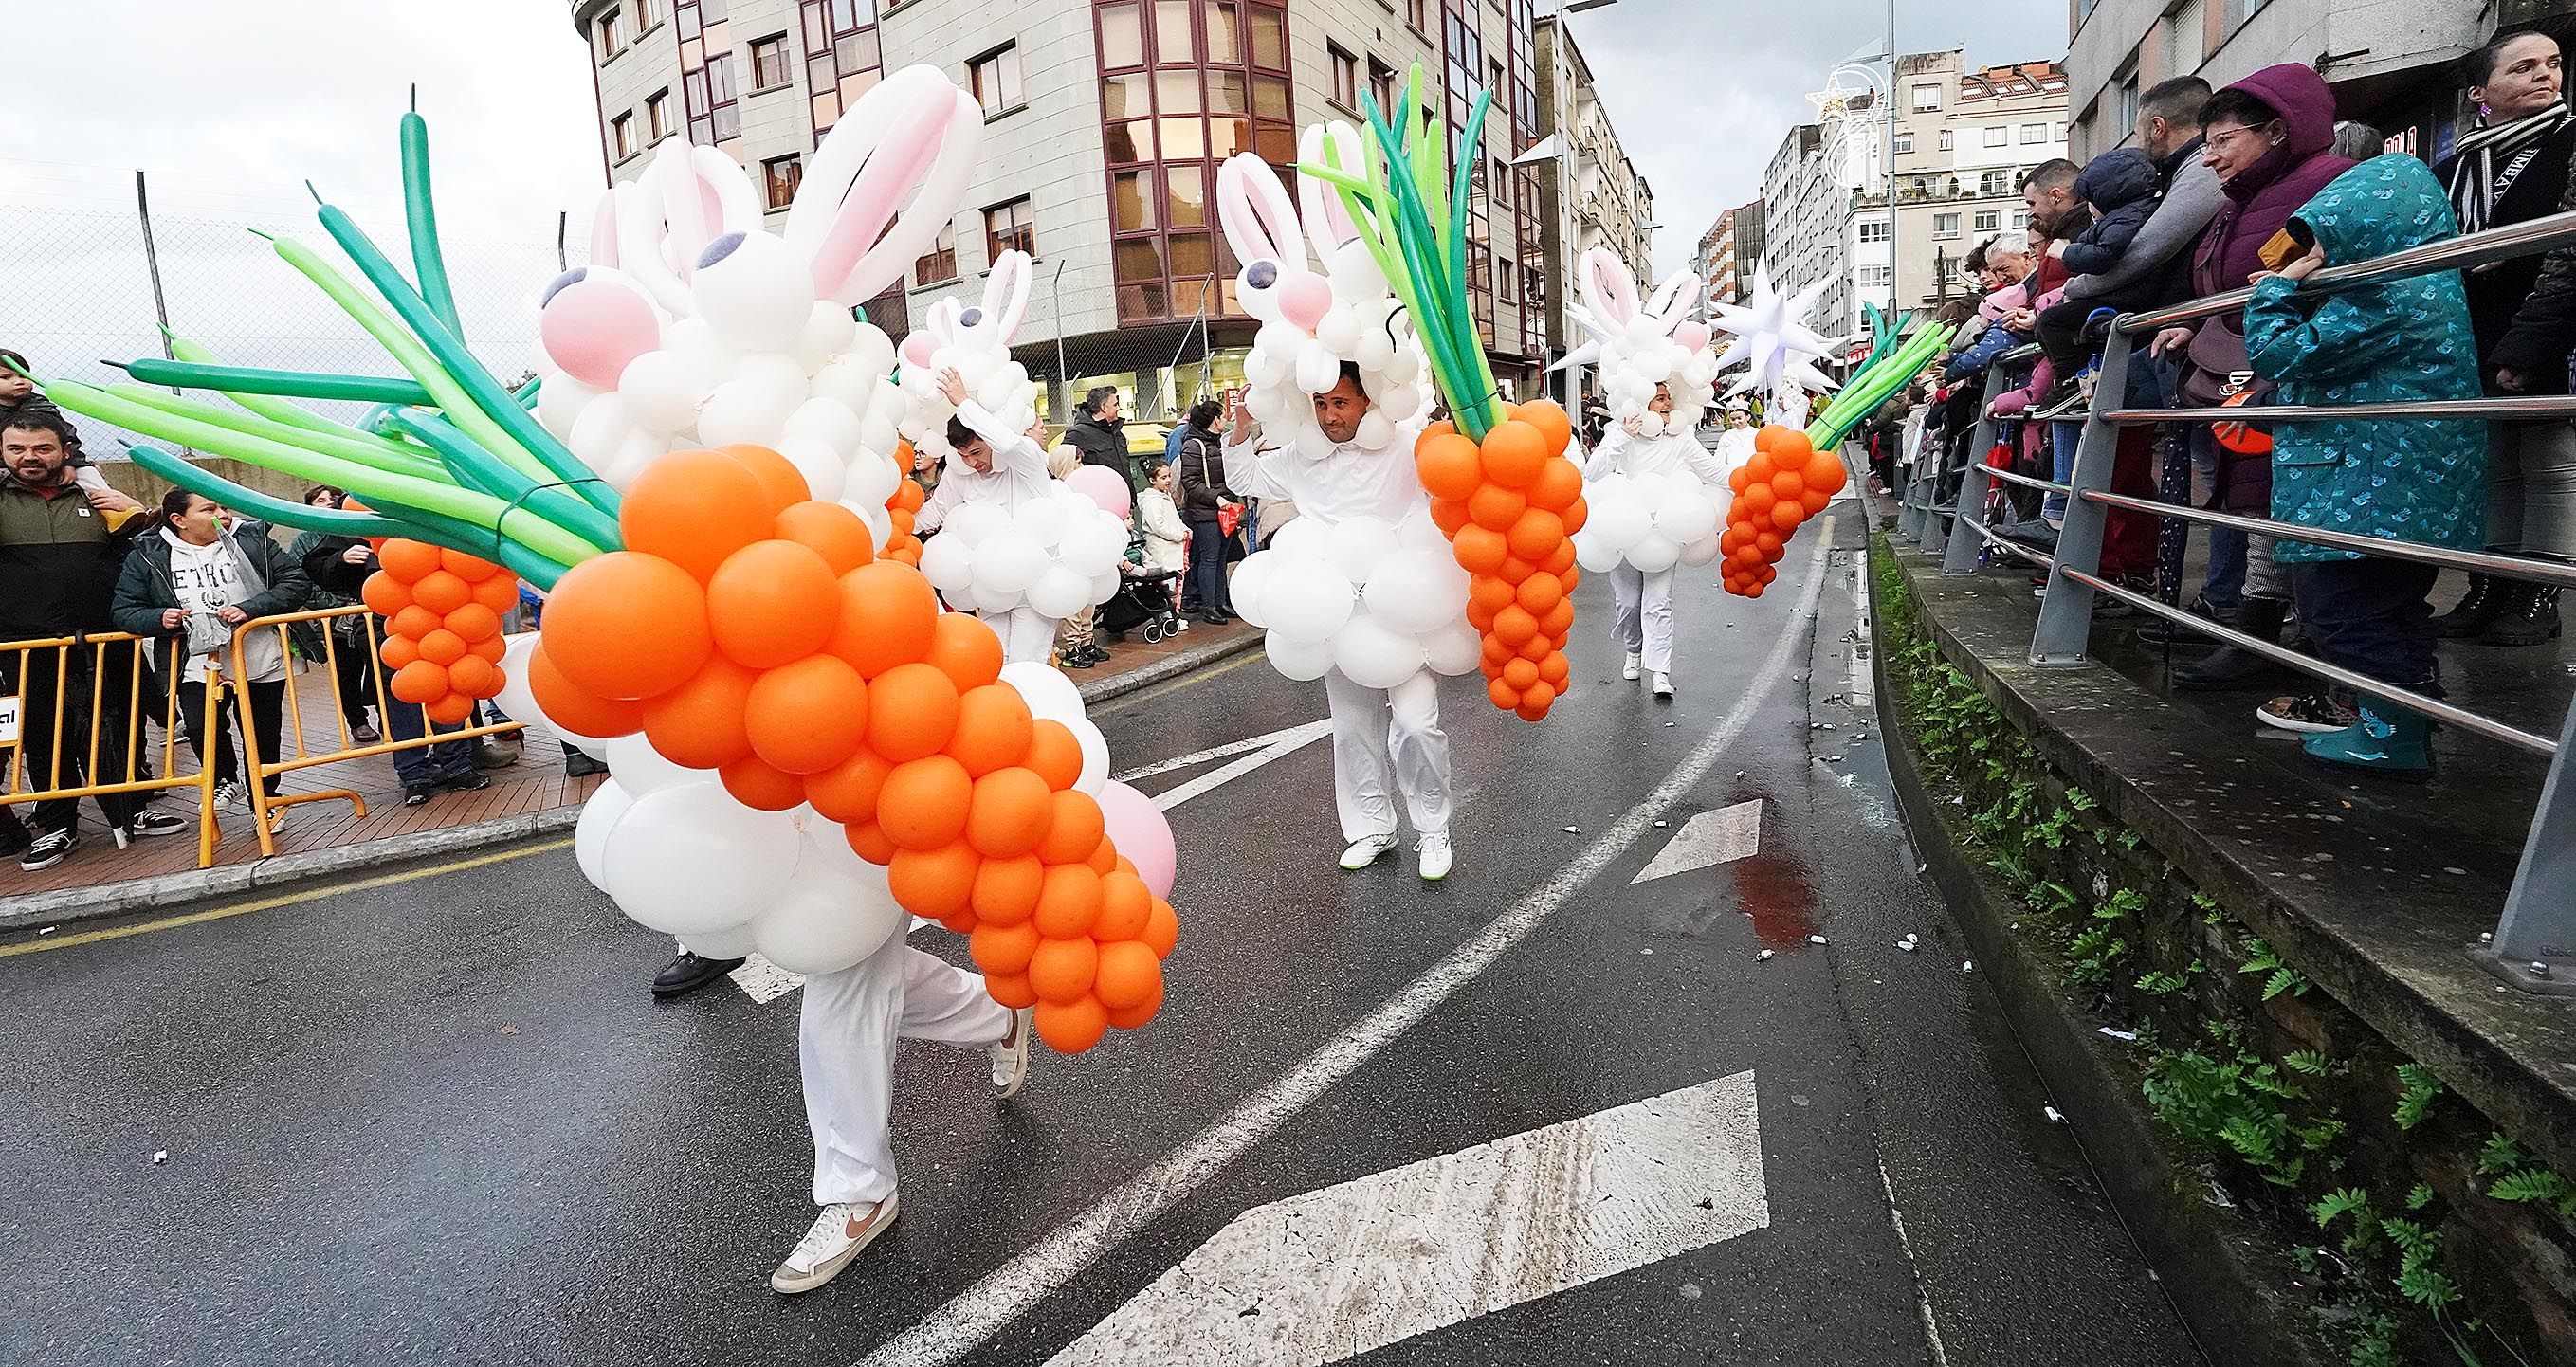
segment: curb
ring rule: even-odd
[[[89,887],[10,897],[0,904],[0,932],[97,919],[286,885],[413,860],[478,850],[572,830],[581,814],[579,807],[561,807],[466,825],[411,833],[347,846],[273,856],[252,861]],[[1257,631],[1180,652],[1133,672],[1098,681],[1080,689],[1086,706],[1146,689],[1218,661],[1261,648],[1265,634]]]
[[[2018,1043],[2074,1130],[2095,1178],[2207,1360],[2325,1367],[2305,1326],[2309,1312],[2279,1295],[2250,1262],[2272,1245],[2206,1202],[2206,1179],[2173,1161],[2141,1101],[2137,1070],[2094,1031],[2098,1024],[2065,1000],[2012,932],[2012,900],[1961,854],[1961,844],[1924,785],[1889,667],[1890,650],[1874,650],[1872,670],[1880,701],[1885,752],[1907,834],[1969,942]]]

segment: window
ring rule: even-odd
[[[1944,151],[1954,150],[1954,135],[1952,130],[1946,127],[1938,131],[1937,140],[1937,150]]]
[[[750,48],[755,90],[764,90],[788,84],[790,77],[789,57],[785,35],[781,34],[752,42]]]
[[[1857,272],[1859,286],[1863,288],[1886,288],[1892,283],[1892,267],[1888,265],[1866,265],[1859,268]]]
[[[2067,141],[2069,126],[2065,121],[2056,121],[2053,126],[2052,140],[2061,143]]]
[[[1014,43],[975,59],[969,69],[971,89],[987,118],[993,118],[1024,104],[1020,58]]]
[[[2269,0],[2226,0],[2224,15],[2227,28],[2231,30],[2263,9]]]
[[[672,132],[673,127],[670,117],[670,91],[666,88],[648,97],[646,104],[648,141],[657,143]]]
[[[2133,69],[2115,79],[2113,99],[2113,117],[2116,121],[2116,126],[2123,134],[2136,126],[2140,93],[2138,75]]]
[[[738,94],[733,67],[733,53],[728,52],[708,56],[703,73],[710,96],[710,128],[713,141],[719,143],[737,138],[740,133]]]
[[[1516,303],[1517,272],[1509,261],[1498,255],[1495,272],[1496,286],[1499,299],[1506,303]]]
[[[1368,70],[1371,93],[1381,111],[1391,116],[1397,104],[1397,73],[1393,68],[1373,58],[1368,61]]]
[[[1913,153],[1914,149],[1914,136],[1911,132],[1897,133],[1893,138],[1895,152],[1901,154]]]
[[[1981,233],[1997,231],[2001,226],[2001,210],[1976,210],[1973,221],[1974,231]]]
[[[1911,87],[1912,107],[1915,112],[1934,112],[1941,108],[1942,87],[1937,84],[1918,84]]]
[[[1030,198],[1024,197],[984,210],[987,256],[988,262],[1007,250],[1018,250],[1035,257],[1033,210]]]
[[[2008,170],[1990,170],[1983,173],[1980,178],[1978,192],[1980,196],[1996,196],[2014,193],[2014,174]]]
[[[1328,44],[1328,62],[1331,80],[1331,99],[1346,109],[1358,109],[1358,64],[1356,58],[1337,44]]]
[[[2025,145],[2038,145],[2048,142],[2049,125],[2045,123],[2023,124],[2020,129],[2020,142]]]
[[[766,160],[762,163],[766,207],[774,210],[788,207],[792,203],[802,176],[801,156],[790,155]]]
[[[1865,220],[1858,224],[1858,241],[1865,244],[1872,243],[1884,243],[1891,240],[1891,224],[1882,220]]]
[[[656,27],[665,16],[663,9],[664,0],[637,0],[635,7],[634,31],[639,35]]]
[[[1955,212],[1934,214],[1933,219],[1933,235],[1936,240],[1957,240],[1961,235],[1961,215]]]
[[[956,279],[958,275],[955,234],[953,223],[943,226],[929,250],[917,259],[912,272],[915,287],[924,287]]]
[[[610,122],[612,159],[622,161],[634,155],[637,149],[634,141],[632,111],[627,111],[613,117]]]
[[[597,60],[603,64],[617,56],[621,49],[619,30],[621,11],[613,9],[602,14],[595,22],[593,33],[594,54]]]
[[[1429,34],[1430,26],[1428,19],[1428,0],[1408,0],[1407,7],[1409,25],[1419,33]]]
[[[2017,230],[2028,228],[2029,216],[2026,208],[2016,208],[2010,211],[2011,227]]]
[[[1984,146],[1992,148],[2009,146],[2010,136],[2010,128],[2003,126],[1990,126],[1984,129]]]

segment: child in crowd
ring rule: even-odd
[[[2114,271],[2157,204],[2160,181],[2153,161],[2142,151],[2125,147],[2094,158],[2076,178],[2075,192],[2093,214],[2093,224],[2063,246],[2060,258],[2069,275],[2100,275]],[[2082,336],[2086,319],[2097,307],[2118,307],[2117,301],[2105,299],[2060,300],[2037,313],[2038,335],[2058,381],[2041,406],[2041,416],[2055,416],[2058,410],[2077,406],[2077,378],[2089,360]]]

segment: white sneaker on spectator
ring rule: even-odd
[[[1386,853],[1395,848],[1398,842],[1396,837],[1392,832],[1367,836],[1351,843],[1346,849],[1340,861],[1340,866],[1346,871],[1356,871],[1367,868]]]
[[[897,1215],[897,1198],[892,1192],[877,1203],[836,1203],[824,1207],[808,1231],[770,1278],[774,1290],[783,1294],[798,1294],[819,1288],[837,1276]]]
[[[146,810],[133,817],[122,829],[125,834],[140,837],[156,837],[186,834],[196,829],[194,823],[170,813]]]
[[[291,810],[283,807],[274,807],[269,810],[268,829],[272,836],[281,831],[288,822]]]
[[[1427,882],[1443,881],[1451,870],[1453,862],[1452,847],[1448,836],[1443,833],[1438,835],[1427,834],[1420,837],[1417,844],[1419,878]]]
[[[216,784],[214,800],[218,809],[229,811],[245,811],[249,809],[246,791],[239,780],[225,780]]]
[[[1630,652],[1625,655],[1622,673],[1623,680],[1634,681],[1641,677],[1641,654],[1637,652]]]
[[[1003,1042],[990,1046],[991,1076],[999,1099],[1008,1099],[1018,1094],[1026,1082],[1030,1064],[1029,1042],[1033,1029],[1033,1007],[1012,1010],[1010,1031]]]

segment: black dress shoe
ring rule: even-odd
[[[651,991],[656,998],[667,999],[685,995],[718,980],[745,962],[743,958],[721,959],[706,958],[684,950],[659,972],[653,981]]]
[[[577,750],[566,754],[565,769],[567,777],[578,778],[607,772],[608,766],[603,762]]]
[[[463,775],[438,780],[435,786],[449,791],[468,792],[484,790],[492,786],[493,780],[484,773],[469,771]]]

